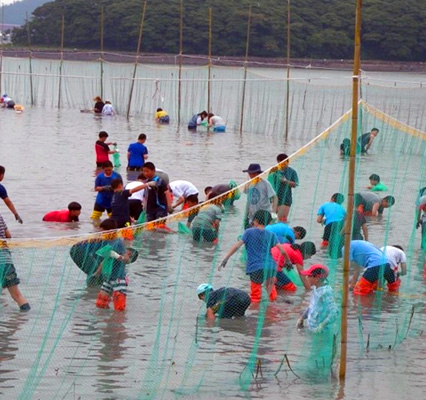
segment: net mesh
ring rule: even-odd
[[[238,319],[220,318],[211,324],[205,317],[206,304],[197,300],[196,287],[203,282],[211,283],[215,289],[236,287],[248,293],[251,289],[245,272],[246,256],[242,250],[230,259],[225,269],[217,271],[224,255],[243,233],[246,195],[222,212],[217,245],[192,241],[191,232],[181,226],[198,207],[174,214],[161,221],[150,222],[108,234],[134,233],[132,247],[138,251],[139,258],[127,267],[130,279],[126,313],[98,309],[94,306],[100,283],[87,281],[87,275],[101,262],[94,250],[102,247],[105,233],[38,239],[15,239],[7,242],[21,282],[22,289],[30,299],[32,310],[28,315],[13,312],[15,305],[5,301],[1,303],[2,327],[7,339],[2,340],[2,379],[7,382],[0,391],[6,396],[20,398],[93,398],[93,391],[98,398],[131,398],[212,397],[237,397],[249,393],[255,395],[260,385],[265,385],[262,395],[275,394],[281,384],[331,383],[334,377],[340,343],[340,313],[327,331],[316,334],[296,330],[296,322],[309,303],[309,295],[299,285],[296,293],[279,293],[277,301],[269,302],[263,285],[263,301],[247,310],[246,317]],[[362,371],[368,358],[372,369],[386,351],[398,352],[405,341],[421,340],[425,306],[422,291],[423,259],[415,216],[415,199],[424,182],[425,133],[415,128],[423,124],[423,90],[411,88],[396,88],[385,99],[380,85],[364,84],[362,89],[367,102],[360,102],[358,137],[376,126],[381,132],[374,142],[377,155],[373,157],[356,155],[356,192],[363,190],[372,172],[378,172],[396,199],[395,205],[386,210],[382,219],[368,221],[369,240],[377,245],[402,244],[407,254],[408,271],[398,294],[389,294],[385,289],[364,297],[350,296],[349,322],[349,374]],[[308,232],[306,238],[319,245],[324,228],[315,221],[319,205],[328,201],[334,192],[347,194],[348,162],[344,157],[338,165],[328,161],[339,157],[339,145],[350,135],[349,86],[329,87],[293,80],[291,84],[291,132],[299,132],[302,140],[308,143],[290,156],[290,164],[298,173],[301,185],[295,189],[289,217],[291,224],[304,226]],[[255,133],[265,131],[266,138],[284,130],[284,104],[275,101],[285,90],[286,82],[250,71],[247,79],[245,113],[262,117],[246,119],[245,129]],[[151,115],[154,108],[161,103],[176,118],[176,68],[154,68],[139,65],[131,113]],[[66,107],[91,108],[87,100],[100,91],[99,64],[68,62],[63,63],[62,102]],[[231,70],[214,67],[213,71],[212,106],[222,112],[229,125],[238,127],[242,92],[242,69]],[[59,66],[57,61],[38,60],[32,64],[35,105],[56,107]],[[103,88],[121,114],[126,112],[133,65],[111,66],[105,62]],[[189,120],[193,109],[202,109],[206,103],[207,68],[185,68],[183,72],[183,116]],[[3,58],[2,87],[13,88],[14,93],[23,93],[29,82],[29,60]],[[342,259],[330,258],[327,251],[320,249],[304,267],[318,262],[328,266],[330,273],[328,280],[339,307],[342,293]],[[247,185],[254,185],[252,180],[212,200],[211,204],[223,203]],[[279,164],[264,171],[259,177],[266,180],[269,174],[283,167]],[[238,310],[244,307],[245,297],[241,295],[232,299]],[[156,229],[164,223],[177,234],[165,234]],[[222,106],[223,99],[231,96],[236,108]],[[83,240],[95,246],[76,250]],[[308,135],[325,127],[330,126],[313,139]],[[219,302],[216,310],[220,315],[225,304]],[[29,97],[16,101],[29,103]]]

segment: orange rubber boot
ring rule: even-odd
[[[106,294],[99,292],[97,296],[96,305],[96,307],[106,309],[110,308],[109,307],[109,305],[110,297]]]
[[[361,277],[354,287],[354,292],[353,290],[354,295],[366,295],[373,292],[377,286],[377,282],[372,283],[367,280],[363,277]]]
[[[284,285],[279,286],[278,289],[280,289],[286,291],[293,292],[297,291],[297,287],[291,282],[288,283]]]
[[[251,281],[251,287],[250,298],[252,303],[259,303],[261,299],[262,287],[262,285]]]
[[[114,309],[117,311],[124,311],[126,307],[126,295],[120,292],[114,292],[113,295],[113,299]]]
[[[275,284],[272,287],[272,289],[270,293],[269,294],[269,298],[270,302],[272,302],[276,300],[277,296],[277,290]]]
[[[389,293],[390,292],[397,292],[401,283],[401,280],[398,278],[395,282],[391,283],[387,283]]]

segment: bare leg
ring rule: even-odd
[[[287,222],[290,209],[290,206],[283,205],[279,205],[277,208],[278,219],[283,222]]]
[[[24,296],[22,294],[19,289],[17,285],[12,286],[7,288],[12,298],[18,305],[20,307],[24,304],[28,303],[28,302]]]

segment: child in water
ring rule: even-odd
[[[328,329],[328,327],[337,319],[337,307],[334,298],[333,290],[327,282],[328,272],[328,268],[325,266],[320,264],[316,264],[311,266],[308,270],[302,271],[299,274],[306,276],[312,288],[312,292],[309,306],[304,312],[298,320],[297,327],[299,329],[304,327],[304,321],[307,320],[307,329],[313,333],[320,333]]]

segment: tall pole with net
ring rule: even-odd
[[[183,0],[180,0],[180,24],[179,45],[179,59],[178,80],[178,124],[180,124],[181,116],[181,92],[182,64],[183,42],[183,7]]]
[[[207,112],[210,113],[211,111],[211,78],[212,56],[212,9],[213,8],[209,7],[209,27],[208,48],[208,91]]]
[[[285,139],[288,140],[289,126],[289,108],[290,88],[290,81],[289,83],[290,75],[290,47],[291,43],[290,38],[291,31],[290,26],[291,16],[290,12],[291,0],[287,0],[287,58],[286,63],[287,63],[286,86],[286,109],[285,132]]]
[[[240,120],[240,136],[242,133],[243,129],[244,109],[245,101],[246,87],[247,71],[247,67],[249,51],[250,34],[251,22],[252,7],[250,4],[248,14],[247,37],[246,42],[246,48],[244,64],[244,77],[242,95],[241,113]]]
[[[357,0],[356,6],[355,31],[354,59],[352,97],[352,120],[349,171],[348,194],[347,221],[345,229],[345,243],[344,252],[343,275],[343,288],[341,310],[341,345],[340,364],[339,377],[342,382],[345,378],[346,374],[347,346],[347,321],[348,299],[350,263],[349,257],[350,245],[353,219],[354,203],[355,160],[356,154],[356,146],[358,122],[358,98],[359,84],[360,62],[361,36],[361,18],[362,0]]]
[[[61,43],[60,56],[59,75],[58,96],[58,110],[61,106],[61,97],[62,77],[63,60],[64,48],[64,15],[63,13],[61,20]]]
[[[102,5],[101,10],[101,19],[100,46],[101,50],[100,67],[100,95],[102,99],[103,97],[103,76],[104,70],[103,70],[104,50],[104,8]]]

